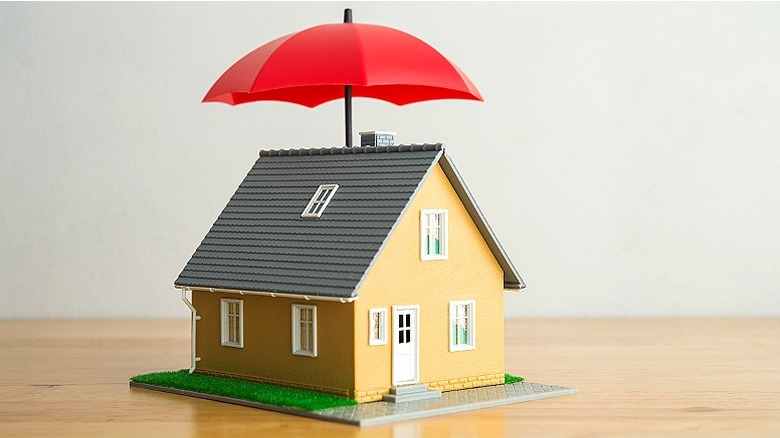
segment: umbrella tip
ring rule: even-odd
[[[352,10],[349,8],[348,8],[344,10],[344,23],[352,23]]]

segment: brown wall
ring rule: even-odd
[[[467,387],[503,383],[504,361],[503,272],[439,166],[437,165],[421,188],[359,290],[359,297],[355,304],[355,386],[358,400],[365,401],[377,398],[391,387],[392,305],[420,305],[420,381],[430,386],[446,390]],[[420,209],[448,209],[448,259],[440,261],[420,261]],[[476,333],[476,350],[449,352],[449,301],[475,299]],[[370,346],[368,339],[369,309],[377,307],[388,308],[388,344],[380,346]]]
[[[197,324],[196,354],[201,358],[196,370],[295,385],[350,396],[354,391],[353,366],[353,305],[336,302],[298,300],[260,296],[193,291],[193,303],[201,319]],[[293,355],[291,332],[292,304],[317,305],[318,354],[316,358]],[[244,333],[244,348],[221,346],[220,298],[243,299]]]

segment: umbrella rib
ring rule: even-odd
[[[296,32],[287,35],[279,38],[274,41],[279,41],[278,45],[272,50],[270,54],[265,61],[258,71],[253,82],[251,87],[247,93],[253,93],[257,84],[261,80],[263,71],[266,67],[271,58],[275,56],[278,52],[279,47],[283,45],[292,37],[298,33]]]
[[[358,48],[356,56],[358,59],[358,65],[363,66],[362,72],[362,83],[358,84],[348,84],[353,85],[366,86],[368,83],[368,79],[366,76],[365,63],[365,59],[362,40],[360,34],[357,30],[356,25],[353,24],[351,28],[352,31],[355,36],[355,40],[357,44]]]

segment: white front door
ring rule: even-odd
[[[393,306],[393,360],[392,364],[393,374],[392,384],[395,386],[399,385],[419,383],[419,348],[418,317],[419,307],[415,305],[413,306]]]

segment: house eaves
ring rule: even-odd
[[[525,288],[526,286],[519,273],[503,248],[480,209],[450,157],[444,152],[438,161],[441,167],[464,206],[477,227],[488,246],[504,272],[504,289],[509,290],[518,291]]]
[[[433,161],[395,222],[353,292],[352,296],[357,297],[358,291],[393,234],[395,230],[422,186],[438,163],[455,191],[458,197],[497,261],[504,272],[504,289],[510,291],[519,291],[527,287],[495,235],[451,159],[446,154],[446,149],[442,146],[440,151]]]
[[[438,162],[504,273],[504,289],[521,290],[525,285],[492,231],[451,160],[441,144],[416,144],[378,147],[265,150],[244,179],[175,282],[175,287],[195,290],[344,301],[357,299],[358,290],[416,195]],[[326,183],[339,184],[339,189],[323,215],[315,220],[302,218],[301,214],[318,186]]]

